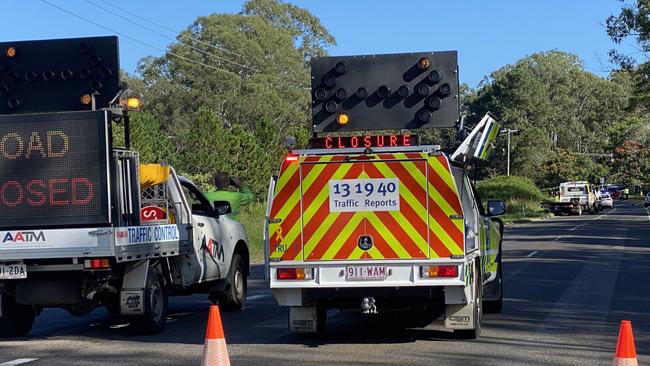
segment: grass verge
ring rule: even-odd
[[[263,236],[265,213],[266,207],[265,203],[256,203],[258,202],[243,207],[239,215],[239,219],[245,228],[249,239],[249,246],[251,263],[261,263],[264,259]]]
[[[507,213],[501,217],[504,222],[524,222],[539,218],[545,218],[550,216],[549,212],[541,207],[540,201],[550,200],[530,179],[516,176],[497,176],[477,183],[477,189],[484,204],[491,199],[496,199],[505,201],[507,206]]]

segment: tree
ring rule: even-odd
[[[476,121],[487,111],[491,111],[499,117],[505,128],[518,129],[521,133],[511,139],[512,174],[530,177],[539,184],[544,183],[544,174],[542,166],[557,156],[556,149],[561,148],[569,152],[580,153],[606,153],[610,127],[624,118],[631,91],[629,78],[603,79],[586,71],[580,59],[574,55],[554,50],[525,57],[513,65],[508,65],[492,73],[465,102],[471,120]],[[506,154],[505,139],[499,139],[489,171],[493,174],[504,174],[506,167]]]
[[[217,170],[223,170],[231,174],[240,175],[260,198],[266,190],[269,178],[278,166],[283,150],[283,142],[286,135],[297,135],[299,143],[305,145],[311,120],[310,89],[310,72],[306,59],[326,54],[326,48],[334,44],[334,39],[313,15],[299,7],[276,0],[250,0],[239,14],[214,14],[200,17],[186,29],[161,57],[148,57],[141,60],[138,70],[142,78],[142,84],[134,83],[144,96],[144,110],[154,116],[162,133],[173,145],[178,170],[206,184]]]
[[[606,20],[606,26],[609,37],[619,45],[625,39],[630,38],[634,38],[638,46],[639,51],[647,55],[650,53],[650,0],[637,0],[631,3],[621,0],[622,6],[620,13],[617,15],[611,15]],[[613,60],[624,68],[632,68],[635,63],[634,58],[629,55],[622,54],[616,50],[612,50],[609,54]]]
[[[621,0],[622,6],[619,14],[609,16],[606,20],[606,25],[607,33],[614,42],[619,44],[626,39],[632,38],[637,45],[638,53],[644,54],[646,62],[637,66],[636,57],[622,53],[614,49],[609,52],[610,58],[614,63],[619,65],[621,69],[629,72],[634,82],[635,92],[631,101],[631,105],[634,109],[638,109],[640,113],[647,114],[650,103],[650,62],[646,60],[650,59],[650,0],[637,0],[632,2],[628,2]]]
[[[614,161],[612,165],[614,176],[616,180],[629,186],[641,186],[647,183],[650,179],[650,149],[639,143],[632,141],[625,141],[622,145],[614,149]]]
[[[320,21],[306,10],[291,4],[282,3],[275,0],[250,0],[244,6],[243,14],[257,16],[261,17],[278,28],[289,30],[295,43],[299,45],[301,53],[305,56],[305,61],[308,62],[312,58],[325,55],[325,48],[336,45],[334,37],[320,24]]]

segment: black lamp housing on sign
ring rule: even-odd
[[[459,89],[457,55],[456,51],[414,53],[356,56],[321,57],[313,59],[311,65],[312,111],[313,133],[328,132],[390,130],[429,128],[448,128],[457,125],[459,118]],[[342,113],[349,117],[349,122],[344,124],[337,123],[337,116]]]

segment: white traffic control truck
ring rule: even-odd
[[[193,182],[177,175],[173,167],[156,164],[140,164],[137,152],[128,149],[128,111],[119,101],[120,83],[112,78],[119,73],[116,36],[61,40],[0,43],[0,50],[13,49],[16,59],[2,60],[4,67],[0,72],[0,90],[5,86],[6,72],[29,76],[41,69],[52,70],[52,74],[37,74],[41,81],[32,85],[21,80],[8,85],[9,95],[0,98],[0,338],[28,335],[37,315],[45,308],[60,307],[75,315],[84,315],[100,306],[130,319],[134,331],[153,334],[163,330],[168,312],[168,296],[203,293],[226,309],[241,309],[245,303],[249,265],[248,239],[242,224],[229,218],[230,207],[227,202],[209,202]],[[115,122],[124,124],[127,148],[119,148],[112,137],[112,127]],[[84,94],[91,82],[100,90]],[[110,98],[102,98],[98,92],[110,93]],[[45,82],[44,76],[51,77],[52,86]],[[78,60],[65,55],[82,54]]]
[[[598,199],[592,186],[585,181],[562,182],[559,187],[559,201],[544,204],[543,206],[555,214],[574,214],[581,215],[585,212],[592,214],[598,213],[600,209]]]
[[[441,317],[446,327],[469,339],[480,336],[482,311],[501,311],[503,296],[503,278],[501,264],[502,223],[495,217],[506,212],[503,201],[489,201],[486,211],[465,169],[473,160],[485,158],[498,131],[496,120],[487,114],[455,151],[445,152],[435,145],[421,146],[417,135],[404,132],[387,135],[354,135],[342,132],[453,127],[458,123],[458,99],[451,95],[458,93],[456,52],[318,58],[312,62],[313,117],[314,135],[307,150],[290,150],[277,175],[270,180],[265,237],[266,274],[274,296],[280,305],[289,307],[289,330],[298,333],[324,332],[328,309],[336,308],[372,314],[399,310],[405,326],[424,326]]]

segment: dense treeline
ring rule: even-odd
[[[335,44],[335,40],[313,15],[301,8],[275,0],[249,0],[239,14],[216,14],[200,17],[183,32],[162,57],[147,57],[140,62],[138,76],[125,76],[133,93],[141,94],[145,102],[145,110],[132,119],[132,140],[143,161],[166,161],[201,184],[208,184],[213,173],[219,170],[242,176],[259,198],[264,199],[268,179],[276,170],[283,151],[282,143],[285,136],[294,135],[303,146],[309,135],[310,116],[309,61],[312,57],[326,54],[326,49]],[[612,58],[622,66],[607,78],[601,78],[587,71],[577,56],[555,50],[535,54],[495,71],[474,90],[464,90],[463,109],[470,127],[488,110],[499,116],[505,127],[521,131],[512,137],[511,172],[531,179],[540,187],[551,187],[565,180],[586,178],[595,182],[601,176],[608,176],[608,180],[640,185],[650,180],[650,113],[648,106],[650,63],[635,65],[626,57],[612,52]],[[607,20],[609,34],[615,41],[637,33],[646,34],[646,38],[637,40],[642,47],[647,47],[649,0],[640,0],[624,9],[622,13]],[[506,169],[505,137],[497,142],[494,159],[479,170],[479,179],[504,174]],[[427,137],[447,140],[436,142],[449,146],[455,143],[450,131],[436,131]],[[646,30],[625,28],[625,20],[635,26],[644,25]],[[630,16],[629,11],[647,21],[643,23]]]
[[[199,18],[178,36],[179,42],[172,44],[166,54],[158,58],[144,58],[139,65],[140,78],[126,78],[133,92],[141,94],[145,102],[144,112],[133,119],[133,146],[140,151],[142,160],[151,161],[165,160],[202,185],[208,184],[216,171],[222,170],[236,176],[241,176],[259,197],[263,197],[271,175],[276,171],[283,147],[284,138],[288,135],[295,136],[303,146],[307,141],[310,116],[310,73],[308,59],[325,53],[325,49],[334,43],[334,39],[316,18],[303,9],[273,0],[252,0],[247,2],[240,14],[213,14]]]

